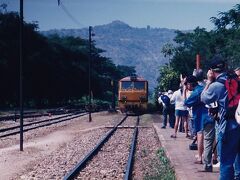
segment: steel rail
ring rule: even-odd
[[[29,123],[23,125],[24,127],[29,126],[35,124],[43,123],[44,122],[51,121],[67,117],[75,115],[79,113],[83,113],[82,111],[80,112],[76,112],[63,116],[54,118],[48,119],[43,120]],[[0,133],[3,132],[15,129],[20,128],[19,124],[18,126],[14,126],[7,128],[0,129]]]
[[[74,178],[85,166],[88,161],[96,154],[97,154],[97,153],[104,144],[112,135],[117,129],[119,125],[120,125],[125,121],[128,116],[126,115],[113,129],[109,131],[101,141],[86,155],[83,160],[76,165],[64,178],[64,180],[70,180]]]
[[[126,165],[125,172],[126,172],[124,178],[124,180],[128,180],[131,179],[132,173],[132,169],[134,161],[134,157],[136,146],[138,133],[139,117],[140,116],[138,116],[135,128],[133,135],[131,146],[130,154],[129,154],[127,166]]]
[[[75,114],[70,114],[68,115],[67,115],[59,117],[48,119],[43,120],[35,122],[31,122],[31,123],[24,124],[24,127],[29,126],[35,124],[43,123],[44,122],[51,121],[63,118],[70,116],[73,116]],[[3,132],[19,128],[21,126],[17,125],[19,126],[14,126],[7,128],[0,129],[0,132]]]
[[[55,124],[69,120],[79,117],[86,115],[88,113],[84,113],[84,114],[77,115],[73,117],[67,118],[62,120],[56,121],[49,123],[45,124],[30,128],[22,130],[24,131],[22,132],[25,132],[35,129],[43,127],[53,125],[51,124]],[[14,132],[2,135],[0,137],[1,138],[13,135],[19,134],[20,132],[21,131],[16,131]]]
[[[62,110],[51,110],[53,111],[48,111],[45,113],[39,113],[41,114],[34,112],[25,112],[23,117],[26,118],[32,118],[44,116],[49,116],[49,112],[52,115],[58,115],[65,114],[67,113]],[[12,114],[14,115],[10,115],[0,116],[0,121],[5,121],[9,120],[18,119],[20,118],[20,114]],[[75,113],[76,111],[80,111],[78,110],[68,110],[68,113]]]

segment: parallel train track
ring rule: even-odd
[[[73,168],[64,178],[64,180],[68,180],[76,178],[81,171],[86,167],[87,163],[91,163],[91,159],[95,156],[97,156],[98,153],[101,149],[103,147],[113,134],[116,134],[116,132],[119,128],[120,125],[126,120],[128,116],[125,116],[119,123],[110,130],[90,152]],[[132,139],[131,146],[128,158],[127,165],[125,168],[124,173],[125,171],[124,179],[126,180],[131,179],[132,173],[133,162],[135,150],[136,143],[137,141],[138,131],[139,119],[139,115],[137,119],[136,125],[132,128],[128,126],[127,129],[133,129],[134,127],[134,131]]]
[[[25,124],[24,123],[23,129],[24,127],[23,132],[26,132],[35,129],[43,127],[48,126],[62,122],[66,121],[86,115],[88,113],[83,113],[75,112],[77,113],[72,113],[64,116],[48,119],[43,120],[29,123]],[[0,138],[6,137],[18,134],[20,133],[20,126],[18,125],[19,126],[14,126],[7,128],[0,129]]]

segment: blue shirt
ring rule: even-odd
[[[220,137],[222,137],[226,131],[234,129],[238,127],[236,120],[232,119],[230,119],[226,120],[225,115],[226,117],[226,113],[228,106],[228,93],[226,88],[224,84],[217,81],[215,81],[209,85],[208,89],[202,92],[201,97],[201,101],[205,103],[206,104],[210,104],[216,101],[218,103],[219,111],[218,109],[220,119],[219,122],[219,129],[218,129]],[[227,78],[226,73],[222,73],[215,79],[219,80],[220,79],[225,81]]]
[[[204,87],[200,85],[197,85],[194,89],[189,97],[185,100],[184,104],[188,107],[192,107],[193,118],[195,123],[195,129],[197,132],[203,130],[204,125],[208,123],[214,123],[214,121],[208,114],[208,109],[206,108],[204,103],[200,99],[202,91],[203,91]]]

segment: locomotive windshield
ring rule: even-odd
[[[123,81],[122,84],[122,89],[127,90],[133,89],[136,90],[144,90],[145,88],[145,82],[139,81],[132,82],[130,81]]]

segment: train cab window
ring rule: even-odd
[[[122,89],[127,90],[128,89],[132,89],[134,85],[133,86],[133,82],[127,81],[123,81],[122,84]]]
[[[123,81],[122,84],[122,90],[144,90],[145,88],[145,83],[143,82],[138,82],[134,81],[136,82],[127,81]]]
[[[145,88],[145,83],[143,82],[134,82],[134,88],[137,90],[144,90]]]

